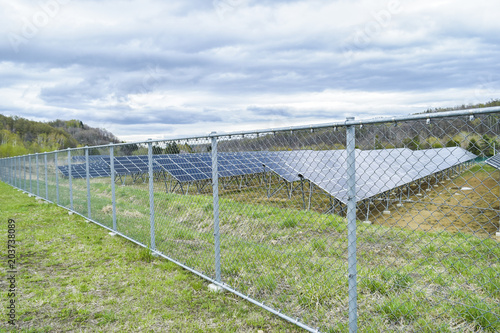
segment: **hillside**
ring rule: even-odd
[[[90,127],[78,120],[57,120],[49,122],[38,122],[15,116],[9,117],[0,114],[0,157],[5,157],[42,152],[88,145],[90,146],[94,145],[107,144],[111,142],[117,143],[120,142],[113,134],[104,129]]]
[[[469,109],[484,108],[489,107],[500,106],[500,99],[494,99],[486,103],[472,104],[465,105],[465,104],[459,106],[443,108],[435,108],[426,110],[424,113],[442,112],[451,111],[464,110]]]

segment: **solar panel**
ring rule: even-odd
[[[459,147],[446,148],[414,151],[404,148],[364,151],[356,150],[356,173],[357,201],[362,200],[412,182],[422,178],[475,158],[475,155]],[[304,151],[280,152],[275,159],[270,158],[273,171],[289,181],[295,181],[300,179],[297,175],[301,175],[341,201],[347,203],[347,154],[345,150],[325,151]]]
[[[289,182],[307,179],[344,203],[347,203],[347,154],[345,150],[316,151],[308,150],[299,150],[295,151],[263,152],[238,152],[218,154],[218,177],[227,177],[261,173],[270,170]],[[365,199],[412,182],[476,158],[475,155],[459,147],[442,148],[412,151],[406,148],[375,150],[356,150],[356,173],[357,201]],[[210,153],[197,153],[195,154],[169,154],[153,155],[153,171],[167,171],[180,183],[212,179],[212,158]],[[115,172],[119,175],[148,173],[149,169],[147,154],[137,156],[119,156],[114,158]],[[108,155],[89,155],[89,177],[103,177],[110,176],[110,160]],[[72,177],[77,178],[86,178],[85,163],[72,164]],[[500,154],[485,162],[500,169]],[[58,166],[59,170],[67,177],[69,173],[67,166]],[[76,156],[78,161],[83,156]]]
[[[170,174],[177,180],[181,182],[186,182],[199,180],[212,179],[211,170],[211,156],[207,153],[201,153],[199,154],[189,154],[190,156],[184,156],[184,154],[173,154],[157,156],[154,157],[155,164],[157,165]]]
[[[495,168],[500,170],[500,154],[498,154],[486,160],[485,163]]]
[[[179,181],[184,182],[188,181],[205,180],[212,178],[212,161],[211,154],[207,153],[200,153],[196,154],[174,154],[155,157],[155,162]],[[241,153],[219,153],[218,158],[218,173],[219,177],[226,177],[237,176],[256,173],[261,173],[263,170],[263,165],[259,158],[256,158],[254,153],[245,152]]]
[[[71,169],[71,174],[72,178],[86,178],[86,168],[85,164],[72,164]],[[67,166],[58,166],[58,169],[62,172],[64,176],[69,177],[69,167]]]
[[[110,166],[102,162],[98,162],[96,163],[89,163],[89,178],[104,177],[110,177]],[[80,164],[72,164],[71,172],[73,178],[86,178],[86,163]],[[69,169],[67,165],[63,166],[58,166],[58,168],[63,175],[67,177],[69,176]]]

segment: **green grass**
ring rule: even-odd
[[[473,324],[475,330],[484,330],[494,332],[498,332],[500,329],[500,325],[498,321],[498,316],[491,312],[488,305],[483,302],[479,301],[474,302],[470,301],[464,305],[460,305],[457,310],[459,315],[468,322]]]
[[[7,233],[6,222],[8,218],[16,219],[17,269],[17,327],[10,327],[1,313],[0,332],[54,332],[58,331],[99,332],[254,332],[261,330],[268,332],[298,332],[303,330],[229,293],[213,293],[208,291],[207,282],[170,262],[151,255],[149,251],[117,236],[111,236],[108,231],[76,215],[69,215],[67,211],[52,204],[47,204],[29,197],[0,182],[0,235],[5,239]],[[6,305],[5,274],[6,257],[2,249],[2,268],[0,272],[2,309]],[[271,289],[273,281],[271,276],[262,285]]]
[[[467,330],[487,331],[498,326],[500,315],[498,299],[500,249],[498,241],[460,233],[411,231],[396,227],[370,226],[358,223],[358,278],[360,331],[402,331],[447,332],[461,322]],[[220,202],[222,281],[241,292],[314,326],[319,326],[323,331],[345,332],[348,315],[346,220],[335,215],[296,209],[295,205],[267,205],[258,200],[251,203],[242,201],[242,196],[222,196]],[[170,293],[179,285],[175,298],[166,298],[154,293],[153,299],[160,297],[160,303],[180,310],[161,314],[149,313],[142,322],[144,326],[133,326],[142,330],[157,330],[143,323],[154,320],[173,322],[171,330],[176,330],[186,322],[174,319],[181,309],[192,308],[186,304],[199,303],[203,310],[193,320],[199,324],[188,326],[188,330],[199,331],[203,321],[224,322],[234,312],[229,331],[296,331],[272,316],[256,315],[249,310],[242,313],[225,305],[219,308],[211,304],[215,295],[202,292],[203,281],[152,256],[148,251],[109,235],[105,231],[62,212],[63,219],[80,221],[69,235],[76,234],[75,230],[93,228],[83,240],[98,255],[108,259],[95,262],[101,275],[114,268],[115,257],[106,255],[122,242],[136,251],[124,256],[123,261],[131,260],[131,275],[119,276],[111,289],[119,298],[107,297],[98,315],[74,312],[78,322],[101,322],[107,330],[121,325],[123,316],[109,316],[108,307],[115,309],[125,297],[131,297],[130,286],[145,286],[149,281],[141,276],[141,269],[154,267],[158,270],[146,274],[160,290],[159,294]],[[158,250],[209,276],[215,277],[213,222],[213,204],[211,196],[165,193],[161,184],[156,184],[155,201],[156,246]],[[132,186],[117,186],[117,221],[118,231],[147,245],[150,241],[149,201],[147,188],[139,184]],[[110,186],[101,180],[92,180],[92,217],[111,227]],[[94,274],[85,269],[86,277],[61,280],[69,295],[85,306],[96,301],[85,297],[95,289]],[[67,260],[78,261],[81,237],[71,238],[62,226],[48,237],[67,242],[74,249],[65,249],[65,259],[46,263],[54,271]],[[74,180],[73,187],[76,209],[83,214],[87,212],[85,180]],[[481,300],[480,306],[456,306],[473,295]],[[82,270],[81,266],[76,264],[67,268],[70,272]],[[34,203],[35,208],[48,209],[53,206]],[[39,211],[48,220],[53,212]],[[37,289],[35,294],[42,298],[43,289]],[[45,225],[34,228],[44,234]],[[227,316],[215,319],[207,313]],[[165,272],[174,272],[167,278],[162,277]],[[35,276],[37,283],[45,279]],[[38,318],[29,313],[26,318]]]
[[[409,299],[403,300],[396,298],[386,302],[379,307],[379,311],[385,315],[388,319],[394,322],[397,322],[401,320],[409,321],[413,321],[420,316],[419,305],[418,303]]]

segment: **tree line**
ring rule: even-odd
[[[69,148],[81,147],[87,145],[89,146],[121,142],[113,134],[104,129],[96,128],[91,127],[78,120],[57,120],[49,122],[38,122],[15,116],[11,117],[0,114],[0,157],[6,157],[22,155],[33,153],[38,153]]]

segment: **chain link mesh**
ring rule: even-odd
[[[422,332],[474,331],[489,332],[500,330],[500,233],[500,171],[490,159],[498,149],[500,126],[498,113],[426,119],[337,124],[330,126],[229,135],[213,134],[205,137],[83,148],[4,159],[0,160],[1,180],[72,210],[160,254],[245,297],[310,331],[333,332],[353,331]],[[355,190],[348,185],[355,175]],[[353,149],[346,143],[350,136]]]

